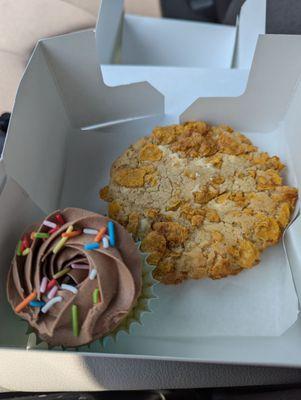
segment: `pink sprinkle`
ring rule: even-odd
[[[45,293],[48,281],[47,277],[43,277],[41,281],[40,288],[40,293]]]
[[[90,268],[88,265],[84,264],[71,264],[71,267],[74,269],[80,269],[89,270]]]
[[[53,229],[57,227],[57,224],[54,223],[50,221],[46,220],[43,222],[43,225]]]
[[[53,299],[51,298],[55,297],[56,294],[58,290],[58,286],[54,286],[49,292],[47,296],[48,298],[49,299]]]

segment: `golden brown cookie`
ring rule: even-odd
[[[266,248],[278,242],[291,217],[297,198],[297,189],[283,185],[280,173],[284,166],[277,156],[270,157],[266,152],[261,152],[242,134],[225,125],[211,126],[204,122],[188,122],[181,125],[177,125],[155,128],[150,136],[139,140],[121,155],[112,166],[110,184],[100,191],[100,197],[109,203],[109,216],[125,226],[136,238],[142,241],[142,251],[149,253],[148,261],[156,266],[155,277],[164,283],[174,284],[189,278],[197,279],[207,277],[215,279],[237,274],[244,269],[251,268],[259,262],[261,252]]]

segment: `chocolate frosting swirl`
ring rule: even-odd
[[[40,293],[40,286],[42,278],[47,277],[50,281],[55,273],[69,267],[70,271],[58,280],[59,285],[65,283],[73,286],[78,289],[77,295],[60,288],[55,296],[61,296],[63,300],[51,307],[47,313],[43,314],[39,308],[28,306],[18,313],[24,319],[30,324],[41,338],[53,346],[75,347],[89,343],[110,333],[119,326],[135,305],[141,292],[142,284],[142,264],[140,255],[133,240],[123,227],[115,222],[116,246],[89,251],[84,249],[84,245],[94,241],[94,237],[83,233],[78,236],[68,239],[64,247],[55,255],[52,250],[61,238],[61,234],[71,225],[78,231],[88,227],[97,230],[107,225],[109,219],[101,215],[77,208],[69,208],[62,211],[56,211],[45,219],[57,223],[55,215],[59,213],[63,216],[65,223],[47,239],[33,239],[30,253],[26,256],[15,255],[8,275],[7,288],[8,299],[13,309],[35,290],[37,294],[37,299],[47,302],[47,295]],[[71,308],[73,304],[78,305],[79,329],[79,336],[74,336],[72,330]],[[49,228],[41,224],[29,228],[25,233],[38,232],[49,232]],[[92,293],[97,287],[100,292],[100,302],[95,305],[92,301]],[[87,264],[90,269],[71,269],[73,263],[78,264]],[[89,273],[94,268],[98,273],[94,280],[89,279]]]

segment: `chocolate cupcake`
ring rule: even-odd
[[[130,234],[120,225],[99,214],[76,208],[70,208],[50,214],[41,224],[29,227],[20,241],[8,275],[7,288],[8,299],[16,314],[26,320],[40,338],[52,346],[76,347],[84,345],[109,335],[125,323],[128,317],[133,314],[143,291],[143,264],[140,253]]]

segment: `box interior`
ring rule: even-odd
[[[234,66],[240,68],[249,68],[251,64],[256,45],[258,34],[265,33],[265,17],[266,1],[258,0],[247,1],[243,6],[236,26],[168,19],[160,19],[123,14],[123,0],[113,2],[109,0],[103,0],[100,9],[99,18],[96,30],[97,42],[102,64],[164,66],[206,68],[230,68]]]
[[[98,199],[98,189],[107,182],[111,163],[125,148],[139,137],[149,133],[154,125],[177,122],[177,115],[164,115],[163,96],[146,83],[111,88],[105,87],[98,69],[98,61],[94,54],[94,40],[91,32],[44,41],[36,50],[20,86],[4,152],[4,163],[6,174],[0,198],[0,217],[2,222],[0,231],[1,265],[1,314],[5,323],[0,333],[0,346],[25,348],[27,341],[24,331],[24,323],[15,317],[7,304],[4,286],[9,265],[18,239],[25,226],[58,207],[77,206],[105,212],[104,205]],[[267,275],[271,260],[279,270],[279,276],[285,283],[287,292],[279,294],[280,309],[268,308],[265,312],[277,311],[287,317],[285,329],[274,321],[278,330],[273,338],[259,336],[272,336],[271,326],[263,326],[261,335],[241,330],[239,335],[223,331],[223,319],[210,331],[210,323],[200,325],[200,330],[188,331],[181,302],[174,297],[173,289],[157,286],[162,298],[152,305],[155,312],[145,316],[144,327],[134,326],[132,335],[122,335],[116,344],[109,341],[106,350],[110,353],[134,354],[218,360],[216,349],[223,349],[220,354],[227,360],[243,357],[244,348],[250,346],[257,350],[247,357],[261,361],[260,346],[270,343],[270,362],[276,359],[271,350],[290,337],[298,337],[300,321],[287,330],[296,320],[297,300],[289,265],[292,269],[294,282],[299,295],[301,286],[298,244],[299,217],[286,232],[284,240],[288,257],[280,244],[267,253],[260,268],[247,273]],[[229,123],[242,131],[263,149],[280,156],[288,165],[288,183],[300,186],[300,173],[298,153],[299,141],[298,131],[299,115],[297,110],[301,94],[301,88],[298,84],[301,61],[300,52],[301,42],[299,37],[266,36],[260,38],[246,92],[238,98],[205,98],[198,100],[182,114],[181,121],[204,119],[214,123]],[[203,294],[210,296],[211,283],[189,282],[190,288],[197,290],[203,286],[208,291]],[[232,289],[232,281],[216,282],[222,292]],[[235,343],[242,343],[242,352],[230,353]],[[80,45],[86,52],[85,56],[76,53],[73,48]],[[201,322],[203,315],[197,303],[194,308]],[[167,322],[173,320],[174,325],[169,327],[164,320],[164,315]],[[278,60],[279,48],[285,56]],[[264,317],[260,308],[256,317]],[[247,274],[241,274],[241,283]],[[263,285],[260,295],[265,295]]]

